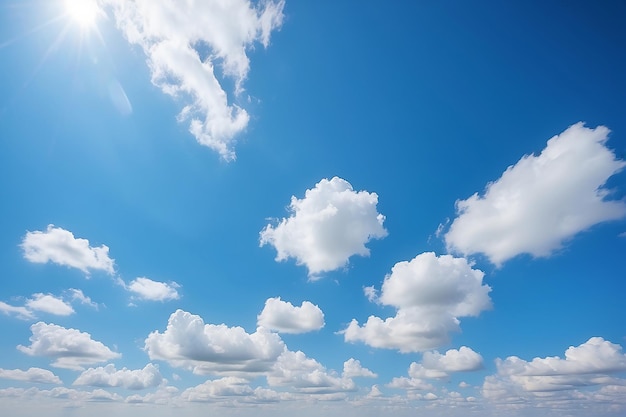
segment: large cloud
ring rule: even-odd
[[[157,366],[150,364],[146,365],[143,369],[131,370],[124,368],[118,371],[113,364],[109,364],[104,367],[90,368],[86,370],[74,381],[73,385],[77,385],[103,387],[122,387],[133,390],[138,390],[158,386],[163,382],[163,378]]]
[[[24,252],[24,256],[28,261],[36,263],[45,263],[50,262],[79,269],[87,274],[91,270],[101,270],[110,274],[114,274],[114,260],[108,256],[109,248],[104,245],[97,247],[91,247],[88,239],[77,238],[69,231],[49,225],[45,231],[27,232],[23,239],[21,246]]]
[[[30,328],[33,335],[30,337],[31,345],[27,347],[20,345],[17,347],[21,352],[33,356],[43,356],[56,359],[52,366],[63,368],[78,370],[84,370],[83,365],[93,364],[106,361],[120,357],[121,355],[112,351],[101,342],[93,340],[90,334],[79,331],[75,329],[69,329],[53,324],[49,324],[42,322],[34,323]]]
[[[296,259],[297,263],[307,267],[311,276],[327,271],[331,271],[345,266],[352,255],[369,256],[369,249],[364,245],[373,238],[383,238],[388,234],[383,225],[385,217],[377,212],[378,194],[365,191],[355,192],[349,182],[335,176],[332,180],[323,179],[312,189],[307,190],[303,199],[292,196],[290,205],[291,217],[282,219],[276,226],[268,225],[260,232],[260,245],[270,244],[277,249],[276,261],[281,261],[291,257]]]
[[[139,277],[132,281],[126,287],[127,290],[135,294],[140,298],[144,300],[157,301],[162,301],[175,300],[181,298],[176,288],[181,287],[176,282],[166,283],[152,280],[145,277]]]
[[[449,333],[460,330],[458,317],[478,316],[482,311],[491,308],[491,302],[489,297],[490,287],[482,283],[484,272],[473,268],[466,259],[447,255],[437,256],[431,252],[419,254],[409,262],[405,261],[395,264],[390,274],[385,277],[380,295],[377,299],[374,290],[370,288],[368,292],[371,299],[396,308],[397,314],[384,320],[372,315],[362,327],[354,318],[347,328],[342,332],[346,341],[351,342],[361,341],[371,346],[380,348],[397,349],[402,352],[413,352],[429,350],[442,346],[449,342]]]
[[[152,360],[165,360],[173,366],[189,369],[198,374],[263,372],[269,370],[278,357],[285,349],[285,345],[278,335],[260,326],[254,333],[248,334],[242,327],[229,327],[224,324],[205,324],[201,317],[178,309],[169,318],[166,330],[162,333],[154,331],[145,339],[145,348]]]
[[[430,379],[435,378],[447,378],[452,373],[474,371],[481,369],[483,365],[483,360],[482,356],[468,347],[463,346],[458,349],[451,349],[442,354],[437,351],[427,352],[424,353],[421,363],[413,362],[409,368],[409,377],[419,379],[426,378]]]
[[[294,306],[289,302],[282,301],[279,297],[267,299],[263,310],[258,316],[258,325],[273,330],[285,333],[303,333],[321,329],[324,325],[324,314],[318,306],[307,301],[303,301],[300,307]]]
[[[26,371],[18,369],[10,370],[0,368],[0,378],[36,383],[57,384],[62,384],[60,378],[50,371],[45,369],[31,367]]]
[[[465,254],[483,253],[496,265],[524,252],[536,257],[545,257],[561,247],[563,241],[598,223],[621,218],[626,215],[626,204],[622,201],[607,201],[609,192],[603,187],[609,177],[623,169],[626,162],[618,159],[605,145],[609,131],[606,127],[600,126],[595,129],[586,128],[581,122],[549,140],[546,147],[539,156],[528,155],[506,170],[499,179],[487,185],[484,195],[475,194],[466,200],[456,201],[458,216],[452,223],[444,239],[449,250]]]
[[[623,415],[626,402],[626,380],[618,378],[619,373],[626,371],[626,356],[622,352],[621,346],[609,342],[600,337],[594,337],[576,347],[571,347],[566,350],[564,359],[557,357],[536,358],[529,362],[513,356],[504,360],[496,359],[497,374],[486,377],[481,390],[483,396],[491,404],[501,409],[539,409],[558,410],[560,415]]]
[[[180,98],[183,106],[178,119],[189,120],[191,132],[199,143],[215,150],[226,160],[234,159],[233,141],[235,136],[246,128],[250,117],[243,108],[233,103],[218,77],[234,81],[233,93],[237,96],[241,92],[250,67],[247,51],[257,43],[268,46],[271,32],[282,25],[284,1],[262,1],[256,4],[248,0],[233,0],[229,1],[209,0],[195,2],[138,0],[103,0],[107,4],[112,5],[117,23],[129,42],[140,45],[146,54],[153,81],[164,93]]]

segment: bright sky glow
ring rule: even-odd
[[[90,29],[95,26],[97,19],[101,12],[100,8],[95,0],[64,0],[65,8],[68,16],[83,29]]]
[[[397,1],[196,0],[0,0],[0,265],[0,416],[185,417],[216,415],[227,417],[623,417],[626,413],[626,117],[626,5],[622,2],[485,1]]]

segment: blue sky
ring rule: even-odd
[[[0,313],[0,410],[14,416],[47,415],[191,416],[210,411],[228,415],[387,415],[480,416],[622,415],[626,411],[625,294],[626,206],[626,59],[625,6],[618,2],[452,2],[399,2],[391,7],[375,2],[216,1],[194,2],[131,0],[1,0],[0,55],[4,74],[0,83],[1,262]]]

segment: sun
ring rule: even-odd
[[[65,6],[66,14],[84,30],[93,28],[96,24],[97,19],[102,12],[97,3],[96,0],[65,0]]]

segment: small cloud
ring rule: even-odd
[[[27,232],[20,246],[23,250],[25,259],[34,263],[45,263],[49,262],[78,269],[87,274],[92,270],[100,270],[110,274],[114,274],[114,260],[108,256],[109,248],[104,245],[97,247],[92,247],[87,239],[75,238],[71,232],[50,224],[45,231]]]
[[[26,301],[26,307],[31,310],[40,311],[54,315],[65,316],[71,315],[76,311],[67,303],[61,299],[49,294],[36,293],[32,296],[34,297]]]
[[[163,301],[176,300],[180,298],[177,288],[181,286],[175,282],[166,283],[164,282],[155,281],[145,277],[138,277],[127,285],[121,281],[122,285],[129,291],[135,294],[139,298],[143,300],[156,301]]]
[[[37,368],[30,368],[25,371],[18,369],[9,370],[0,368],[0,378],[34,383],[55,384],[62,384],[60,378],[50,371],[45,369]]]
[[[18,306],[13,306],[1,301],[0,302],[0,312],[6,315],[16,315],[18,318],[26,320],[35,318],[34,313],[28,309],[24,307]]]
[[[276,331],[286,333],[303,333],[321,329],[324,325],[324,315],[321,309],[317,306],[308,301],[303,301],[301,306],[293,306],[290,302],[282,301],[279,297],[267,299],[263,310],[258,316],[257,321],[258,325]]]

